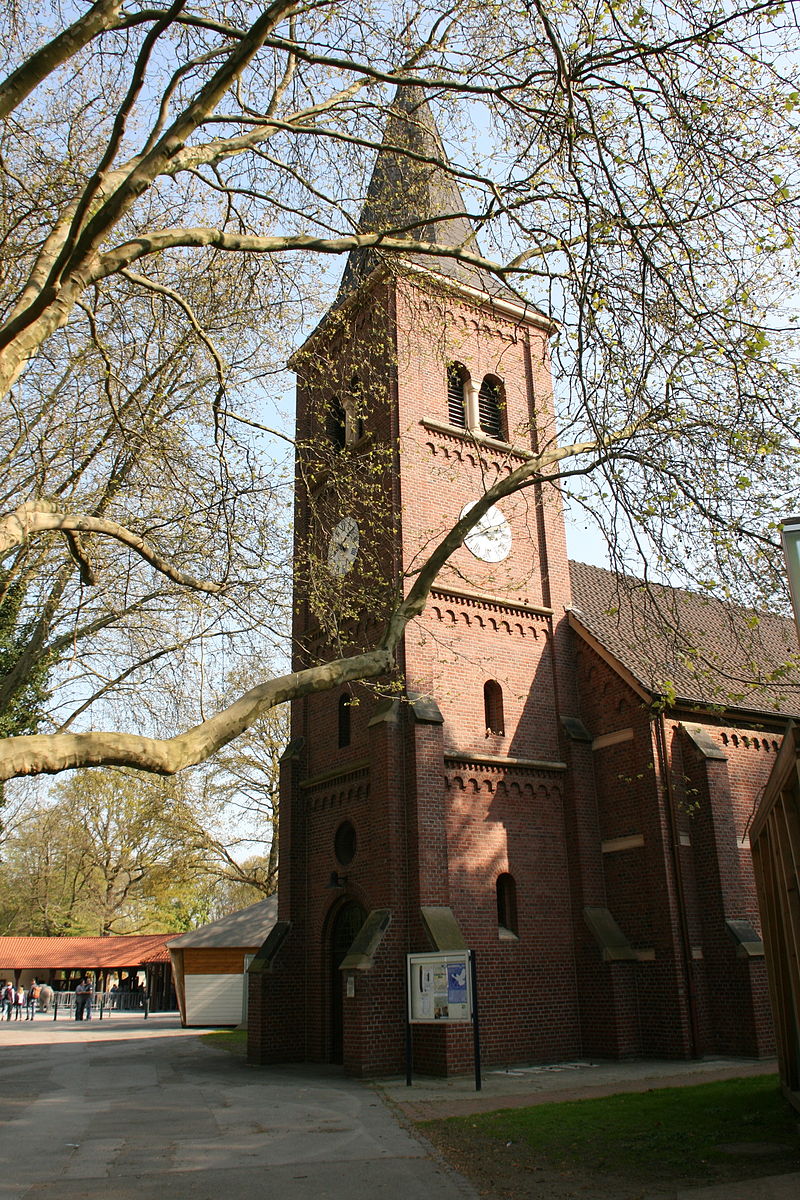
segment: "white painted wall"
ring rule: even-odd
[[[226,1025],[237,1026],[243,1021],[243,991],[242,974],[191,975],[185,975],[186,1019],[187,1026],[205,1026]]]

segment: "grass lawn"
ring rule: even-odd
[[[545,1167],[594,1177],[607,1175],[641,1183],[703,1184],[800,1170],[800,1134],[797,1114],[780,1093],[773,1075],[561,1103],[543,1104],[421,1124],[423,1129],[457,1168],[474,1177],[505,1177],[511,1165],[520,1174]],[[520,1186],[515,1194],[527,1194]]]
[[[234,1054],[244,1056],[246,1051],[247,1030],[231,1029],[226,1029],[198,1035],[210,1045],[224,1049]]]

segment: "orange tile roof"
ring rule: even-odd
[[[34,936],[0,937],[0,975],[3,970],[91,969],[136,967],[145,963],[171,961],[165,943],[175,937],[175,933],[150,935],[113,935],[102,937],[48,937]]]

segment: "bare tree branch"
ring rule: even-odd
[[[71,534],[97,534],[112,538],[132,550],[163,575],[182,586],[209,594],[219,594],[225,585],[200,580],[176,568],[153,550],[144,539],[115,522],[102,518],[64,513],[56,503],[42,500],[25,502],[13,512],[0,520],[0,559],[12,553],[36,534],[55,531]]]
[[[5,118],[42,82],[60,65],[72,57],[97,36],[117,26],[124,0],[97,0],[90,9],[70,26],[30,57],[0,83],[0,119]]]

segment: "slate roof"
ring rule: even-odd
[[[170,935],[169,949],[198,948],[237,948],[260,947],[277,920],[277,896],[272,896],[234,913],[179,936]]]
[[[800,660],[795,622],[770,613],[732,606],[692,591],[650,584],[594,566],[571,561],[572,611],[580,626],[593,636],[646,690],[660,696],[674,691],[678,699],[703,706],[722,705],[727,709],[791,717],[800,715]],[[784,673],[788,660],[794,665]]]
[[[113,935],[102,937],[52,937],[36,936],[0,937],[0,974],[3,970],[88,969],[108,969],[134,967],[149,963],[170,961],[166,943],[175,934],[165,933],[153,935]]]
[[[399,236],[407,236],[450,248],[459,247],[481,254],[475,230],[465,211],[465,203],[456,180],[437,164],[448,160],[431,110],[421,88],[399,87],[386,124],[382,147],[378,154],[359,223],[360,232],[396,229]],[[408,260],[455,281],[467,284],[493,297],[505,299],[524,306],[528,303],[490,272],[444,257],[408,254]],[[370,248],[351,251],[346,262],[337,301],[341,301],[361,284],[378,264],[393,256]]]

